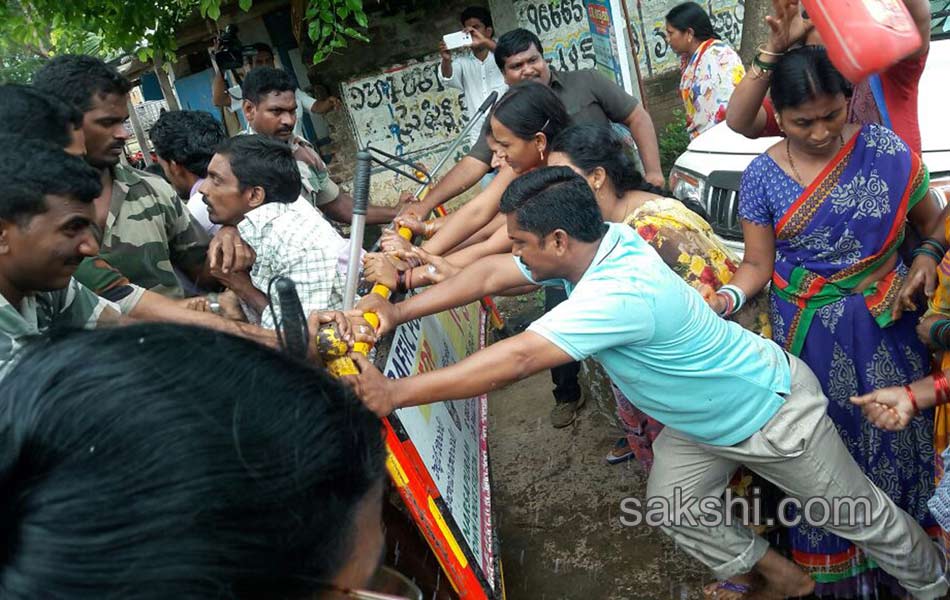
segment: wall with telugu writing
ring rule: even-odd
[[[447,89],[437,79],[438,45],[442,35],[461,29],[459,14],[471,3],[467,0],[444,0],[439,3],[403,2],[395,4],[368,3],[369,19],[368,44],[353,42],[323,63],[310,69],[310,78],[343,101],[345,109],[326,114],[334,142],[331,150],[336,157],[330,167],[334,179],[348,187],[352,180],[355,152],[366,144],[434,166],[449,141],[454,138],[466,122],[464,102],[457,90]],[[371,181],[371,201],[375,204],[393,204],[402,190],[415,190],[419,185],[377,167]]]
[[[370,145],[396,155],[433,167],[468,122],[465,96],[454,89],[446,88],[438,78],[439,58],[437,53],[420,52],[416,59],[387,66],[370,74],[345,80],[341,85],[341,98],[345,104],[349,125],[358,147]],[[517,0],[512,4],[518,25],[536,33],[542,41],[546,58],[557,70],[572,70],[595,67],[593,46],[583,0],[556,0],[545,2],[534,0]],[[377,168],[371,183],[373,197],[392,197],[398,189],[409,189],[411,184],[393,173]],[[468,151],[468,143],[463,143],[449,160],[449,167]],[[497,25],[499,34],[511,28],[500,21]]]
[[[386,152],[433,168],[468,122],[466,100],[457,90],[444,86],[438,76],[439,62],[438,55],[429,55],[415,63],[390,67],[381,73],[350,80],[341,85],[342,97],[358,147],[372,146]],[[391,196],[398,190],[413,188],[412,182],[390,171],[377,167],[370,185],[372,197]],[[468,143],[462,143],[448,163],[449,167],[468,150]]]
[[[445,87],[437,74],[439,63],[437,59],[429,59],[419,63],[391,68],[382,74],[353,80],[344,84],[345,99],[354,127],[354,131],[364,145],[368,143],[399,156],[411,155],[456,138],[468,121],[465,98],[456,90]]]
[[[669,47],[665,27],[665,15],[683,0],[625,0],[635,50],[638,60],[641,77],[647,79],[679,68],[679,58]],[[722,39],[738,49],[740,43],[745,0],[698,0],[710,15],[713,26]]]

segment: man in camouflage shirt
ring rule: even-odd
[[[81,159],[67,154],[55,146],[38,141],[5,135],[0,137],[0,377],[5,375],[17,351],[32,338],[42,335],[54,328],[93,328],[100,325],[119,322],[122,318],[118,306],[98,296],[71,277],[83,259],[96,255],[98,248],[93,222],[94,214],[93,200],[102,192],[98,174]]]
[[[34,87],[75,105],[84,113],[83,126],[87,162],[101,173],[103,192],[95,201],[95,224],[102,232],[98,262],[91,259],[83,262],[76,274],[78,280],[105,297],[118,302],[128,286],[117,285],[123,275],[134,284],[169,297],[183,297],[183,290],[174,272],[176,267],[193,281],[208,283],[213,281],[205,268],[209,236],[192,217],[174,191],[164,180],[118,163],[130,134],[124,124],[128,117],[128,93],[132,86],[126,78],[97,58],[78,55],[62,55],[48,62],[34,76]]]
[[[317,152],[306,140],[294,134],[297,102],[295,96],[296,84],[285,71],[270,67],[257,67],[250,71],[242,84],[243,108],[248,127],[243,133],[252,133],[277,139],[290,144],[300,173],[304,196],[328,218],[345,223],[350,223],[352,219],[353,198],[342,191],[330,177],[326,166]],[[366,224],[381,224],[391,222],[398,213],[399,207],[370,206],[367,210]]]

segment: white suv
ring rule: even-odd
[[[697,203],[705,209],[712,227],[725,243],[741,255],[743,250],[742,232],[738,214],[738,192],[741,175],[751,161],[777,142],[779,138],[749,139],[733,131],[723,122],[700,135],[689,144],[687,151],[677,159],[670,175],[670,188],[676,198],[689,203]],[[950,121],[946,114],[946,78],[950,79],[950,38],[938,39],[940,32],[934,34],[919,89],[919,118],[922,141],[922,157],[931,174],[931,191],[942,205],[950,198]]]

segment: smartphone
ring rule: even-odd
[[[459,31],[453,33],[447,34],[443,36],[443,40],[449,50],[472,46],[472,39],[471,34],[466,31]]]

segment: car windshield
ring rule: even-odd
[[[931,0],[931,39],[945,39],[950,37],[950,0]]]

